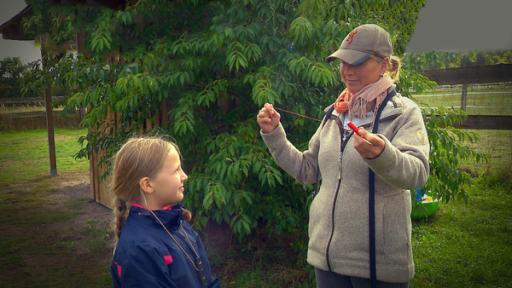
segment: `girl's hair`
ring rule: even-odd
[[[144,177],[155,177],[161,169],[169,152],[174,148],[180,156],[179,147],[175,143],[160,138],[152,137],[141,137],[139,138],[130,138],[120,149],[116,154],[114,160],[114,166],[112,182],[112,191],[114,195],[114,228],[116,241],[119,239],[123,225],[128,215],[129,207],[130,203],[135,201],[140,202],[141,198],[141,192],[139,184],[139,180]]]

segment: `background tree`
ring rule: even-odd
[[[114,11],[106,8],[85,6],[46,6],[47,1],[31,0],[35,15],[24,23],[27,30],[38,32],[46,8],[51,22],[49,37],[55,44],[73,40],[76,32],[87,33],[88,55],[67,55],[54,64],[50,72],[54,82],[70,92],[67,108],[90,107],[82,122],[83,127],[92,128],[82,140],[84,147],[76,156],[87,157],[91,151],[106,150],[104,164],[109,165],[109,158],[130,135],[164,103],[172,108],[169,113],[171,124],[168,129],[156,128],[150,133],[164,135],[175,139],[182,149],[186,171],[191,175],[187,185],[186,203],[195,213],[196,225],[204,225],[208,219],[228,223],[238,237],[242,239],[258,227],[270,227],[266,232],[297,235],[296,248],[305,253],[306,225],[311,187],[298,184],[275,165],[261,139],[255,118],[260,106],[268,102],[295,112],[321,118],[325,107],[333,102],[344,86],[339,79],[337,63],[327,64],[324,58],[338,48],[344,36],[357,26],[366,23],[376,23],[391,32],[396,54],[401,55],[414,29],[417,15],[425,1],[386,0],[376,1],[281,0],[183,1],[146,0],[132,1],[124,10]],[[284,115],[282,120],[290,140],[300,149],[305,149],[318,123]],[[406,67],[398,89],[405,94],[430,87],[431,83],[416,70]],[[107,132],[96,129],[104,121],[108,111],[121,112],[122,128]]]
[[[28,66],[22,64],[19,58],[15,57],[8,57],[0,60],[0,97],[4,98],[13,97],[22,97],[22,85],[23,73],[28,70]],[[37,96],[36,94],[31,96]]]

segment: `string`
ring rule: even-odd
[[[159,218],[152,210],[148,209],[147,209],[154,217],[161,226],[177,245],[178,247],[184,254],[188,259],[196,271],[198,271],[199,272],[203,270],[201,268],[196,266],[195,261],[193,261],[189,255],[176,239],[170,232]],[[199,256],[197,252],[194,248],[188,237],[188,236],[185,231],[184,233],[185,233],[187,239],[186,239],[191,249],[197,258],[199,258]],[[145,203],[147,208],[149,208],[146,198],[143,192],[141,190],[141,194]]]
[[[304,115],[291,111],[281,108],[275,107],[276,110],[293,115],[299,117],[319,122],[322,122],[322,120],[312,117],[305,115]]]

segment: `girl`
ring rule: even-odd
[[[113,179],[113,190],[115,197],[114,211],[115,215],[115,231],[117,242],[111,267],[114,287],[220,287],[219,281],[213,277],[205,249],[198,235],[187,221],[191,221],[191,213],[179,204],[184,198],[184,183],[188,178],[181,166],[179,148],[173,143],[157,138],[132,138],[127,141],[115,155]]]

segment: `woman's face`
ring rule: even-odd
[[[341,79],[345,84],[349,92],[353,94],[358,92],[364,87],[379,80],[380,76],[386,72],[387,66],[387,58],[383,60],[378,60],[371,56],[368,60],[359,65],[351,65],[347,63],[342,61],[340,64],[340,73]]]
[[[164,205],[177,203],[183,200],[184,196],[184,183],[188,177],[182,169],[179,154],[173,146],[169,152],[162,168],[154,179],[151,181],[155,191],[154,196],[160,204]]]

